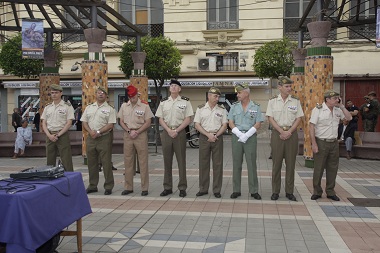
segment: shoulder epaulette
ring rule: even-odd
[[[112,105],[110,103],[109,106],[113,108],[114,109],[116,108]]]
[[[168,100],[169,97],[165,97],[167,98],[164,98],[160,101],[163,102],[165,101]]]
[[[68,102],[65,101],[64,103],[67,105],[72,106],[72,104]]]
[[[275,99],[279,96],[277,95],[275,95],[271,97],[270,100]]]
[[[241,102],[237,101],[232,104],[233,105],[240,103]]]
[[[150,104],[146,101],[142,100],[141,100],[141,103],[148,105]]]
[[[200,104],[202,105],[198,105],[199,110],[200,109],[204,107],[206,105],[204,104]]]
[[[181,99],[188,101],[189,101],[189,98],[185,97],[186,96],[181,96]]]
[[[299,98],[297,96],[293,95],[291,95],[291,99],[292,98],[299,100]]]
[[[252,103],[258,106],[260,106],[260,104],[255,102],[256,101],[252,101]]]
[[[225,109],[224,105],[220,104],[218,104],[218,107],[224,109]]]
[[[51,102],[47,104],[46,103],[45,107],[50,105],[54,102]]]
[[[321,109],[323,106],[321,104],[317,103],[316,106],[317,109]]]

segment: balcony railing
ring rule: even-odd
[[[152,37],[155,37],[164,36],[164,24],[150,24],[146,25],[134,25],[137,27],[147,34]],[[130,28],[126,26],[123,26],[123,28],[127,31],[133,32],[134,31]],[[124,40],[128,38],[128,36],[124,36],[120,35],[119,38],[120,40]]]

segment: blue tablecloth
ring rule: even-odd
[[[65,172],[65,176],[54,180],[28,181],[17,181],[17,185],[28,186],[35,186],[35,189],[30,191],[19,191],[15,193],[11,193],[1,189],[8,183],[0,180],[0,241],[7,244],[6,249],[6,253],[31,253],[58,233],[68,226],[84,216],[92,212],[88,198],[85,189],[81,173],[77,172]]]

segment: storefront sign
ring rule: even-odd
[[[23,83],[15,82],[4,82],[4,87],[7,88],[38,88],[38,84],[40,84],[37,82],[21,82]]]

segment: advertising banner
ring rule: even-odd
[[[44,37],[43,20],[39,19],[23,19],[22,22],[22,57],[32,59],[44,59],[44,46],[45,42]]]

